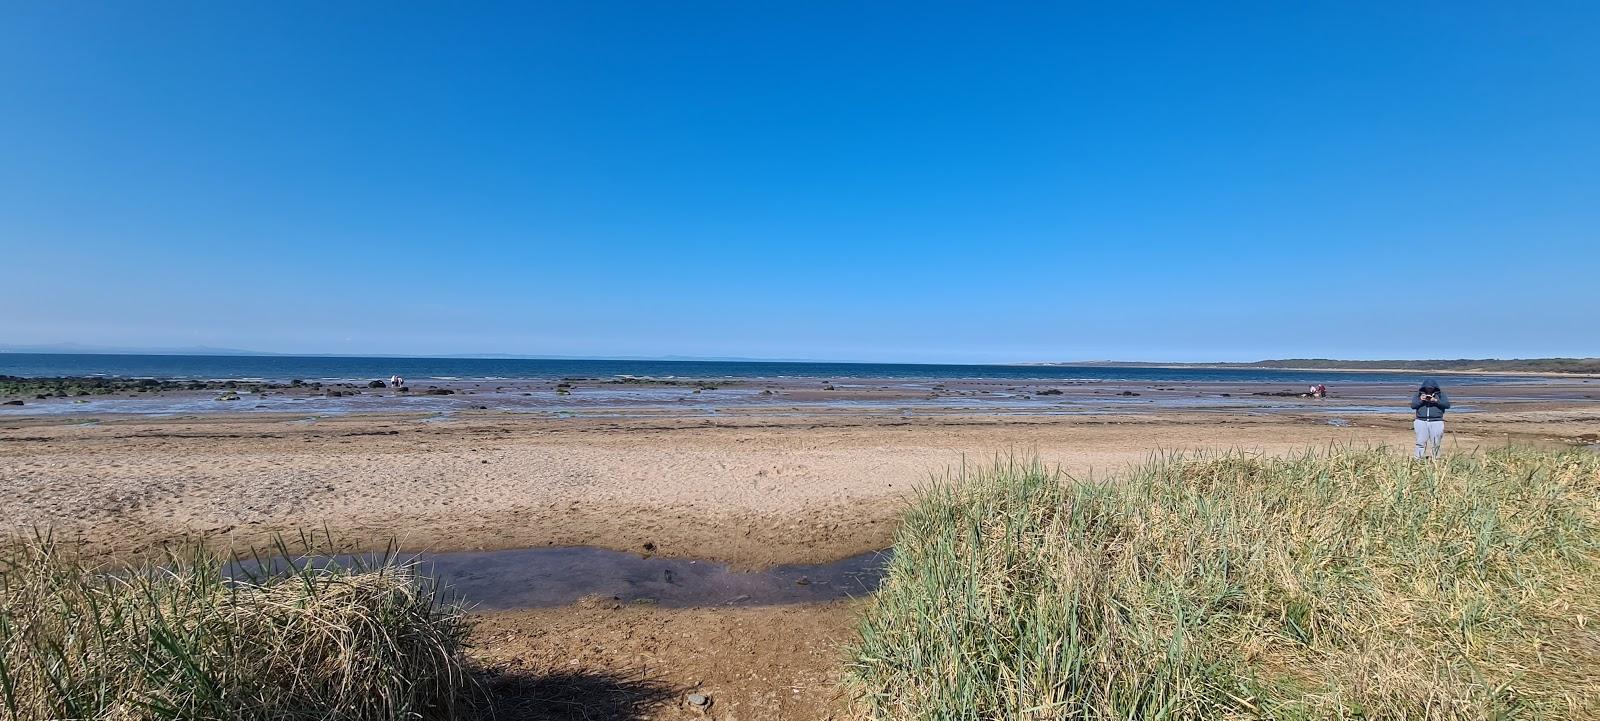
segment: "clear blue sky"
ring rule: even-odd
[[[690,355],[961,362],[1066,359],[1232,360],[1290,356],[1401,357],[1600,355],[1600,4],[1591,2],[1032,4],[603,2],[566,3],[4,2],[0,19],[0,342],[237,347],[288,353]]]

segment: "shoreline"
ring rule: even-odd
[[[0,387],[0,422],[112,418],[240,415],[325,417],[367,414],[412,413],[445,417],[484,411],[567,418],[720,417],[730,415],[992,415],[1003,416],[1189,412],[1278,414],[1304,412],[1361,416],[1402,411],[1412,386],[1369,375],[1330,385],[1328,398],[1311,399],[1293,382],[1274,381],[1042,379],[1002,378],[745,378],[723,379],[600,377],[545,379],[413,379],[405,389],[391,388],[377,381],[262,383],[235,380],[210,382],[159,380],[92,383],[52,379]],[[1535,409],[1600,401],[1600,387],[1585,378],[1531,378],[1458,384],[1449,389],[1460,413]]]

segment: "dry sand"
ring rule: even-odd
[[[1404,417],[1356,417],[1349,426],[1331,426],[1325,416],[1186,414],[1055,417],[940,417],[916,419],[834,416],[722,419],[548,420],[488,413],[435,424],[410,416],[356,416],[305,423],[274,416],[199,417],[187,419],[133,418],[87,426],[45,421],[0,425],[0,514],[14,529],[49,528],[110,552],[135,551],[160,541],[194,537],[249,545],[276,533],[325,528],[342,541],[372,546],[397,538],[406,550],[456,550],[592,544],[627,551],[652,543],[658,553],[721,560],[743,567],[831,560],[888,545],[904,495],[936,473],[1005,453],[1035,454],[1073,474],[1112,472],[1159,449],[1232,449],[1271,454],[1333,443],[1411,445],[1410,425]],[[1600,428],[1593,411],[1577,409],[1453,417],[1451,443],[1462,448],[1525,440],[1582,438]]]
[[[710,717],[730,721],[850,719],[849,702],[838,686],[843,658],[842,647],[850,641],[861,602],[750,608],[659,609],[593,601],[568,608],[523,611],[489,615],[480,621],[473,658],[492,671],[491,686],[502,706],[500,718],[580,720],[693,719]],[[702,714],[685,700],[693,692],[711,697],[710,714]]]

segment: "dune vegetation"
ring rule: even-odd
[[[386,555],[373,563],[279,565],[274,571],[228,574],[226,560],[200,547],[174,551],[149,562],[111,565],[82,558],[67,546],[45,537],[9,540],[0,547],[0,717],[22,721],[53,719],[421,719],[454,717],[466,704],[471,681],[461,653],[468,628],[464,612],[440,601],[435,588],[408,565]],[[293,557],[283,545],[274,554]]]
[[[1015,458],[937,481],[922,490],[897,537],[889,577],[861,620],[845,683],[869,717],[881,719],[1600,719],[1600,455],[1507,448],[1422,463],[1386,449],[1331,449],[1278,460],[1238,454],[1161,456],[1116,478],[1078,480]]]

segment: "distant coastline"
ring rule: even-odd
[[[1361,373],[1427,373],[1457,375],[1504,375],[1508,374],[1551,377],[1600,377],[1600,358],[1538,358],[1530,359],[1380,360],[1363,361],[1324,359],[1280,359],[1249,362],[1175,363],[1124,361],[1051,362],[1037,364],[1055,367],[1106,367],[1192,369],[1252,369],[1308,372],[1329,371]]]

